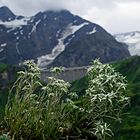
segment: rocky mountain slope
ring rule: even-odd
[[[0,62],[8,64],[17,64],[21,63],[26,60],[33,60],[42,68],[46,68],[47,65],[56,66],[61,65],[67,67],[78,66],[89,65],[92,59],[100,58],[102,62],[109,62],[118,60],[126,58],[130,55],[125,44],[116,41],[112,35],[107,32],[100,26],[96,24],[90,22],[78,16],[74,15],[67,10],[55,11],[48,11],[40,12],[33,16],[29,17],[18,16],[13,13],[6,7],[1,7],[0,10]]]
[[[126,33],[116,34],[115,37],[118,41],[122,42],[127,44],[128,46],[129,51],[132,56],[135,55],[140,55],[140,31],[133,31],[135,32],[130,32]]]

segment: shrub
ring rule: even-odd
[[[10,140],[9,136],[7,135],[9,134],[3,134],[0,136],[0,140]]]
[[[78,139],[82,138],[87,139],[99,139],[104,140],[108,136],[114,135],[110,129],[110,124],[108,124],[108,120],[112,119],[116,120],[120,120],[120,116],[124,107],[129,103],[129,99],[125,95],[126,82],[124,77],[118,73],[114,71],[112,67],[108,65],[104,65],[97,60],[95,60],[92,66],[88,70],[89,83],[86,92],[79,96],[73,92],[69,92],[69,88],[70,84],[62,80],[56,78],[50,77],[49,81],[46,85],[42,85],[40,81],[40,71],[33,62],[29,61],[25,62],[26,70],[18,73],[18,77],[10,93],[9,97],[8,102],[5,109],[5,121],[7,125],[8,130],[12,139],[38,139],[42,140],[49,139]]]

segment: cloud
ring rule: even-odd
[[[16,0],[0,0],[0,4],[2,5],[6,5],[12,9],[13,11],[21,13],[26,15],[28,14],[30,15],[40,10],[58,9],[66,9],[74,11],[77,11],[81,13],[85,12],[88,9],[90,9],[94,7],[96,8],[105,9],[110,9],[114,8],[117,4],[118,2],[122,2],[122,0],[88,0],[57,0],[23,0],[24,1]],[[132,2],[132,0],[124,0],[123,2],[125,3]],[[139,0],[133,0],[133,2],[140,2]]]
[[[140,0],[67,0],[39,0],[23,0],[25,1],[17,0],[0,0],[0,6],[5,5],[9,7],[14,13],[29,16],[33,15],[39,11],[41,11],[53,9],[53,10],[66,9],[70,10],[73,13],[83,17],[91,21],[99,24],[112,33],[125,32],[133,30],[140,30],[140,15],[139,17],[140,9]]]
[[[97,23],[101,25],[110,32],[113,33],[125,32],[137,30],[140,30],[140,15],[139,17],[140,9],[140,2],[138,3],[122,3],[120,2],[119,4],[118,2],[114,8],[110,10],[95,8],[93,8],[87,11],[87,12],[84,16],[85,18]],[[94,13],[94,15],[91,15],[91,13]]]

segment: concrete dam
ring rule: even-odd
[[[65,81],[70,82],[75,81],[73,80],[77,80],[85,76],[88,68],[90,67],[88,66],[82,66],[84,67],[79,67],[65,68],[64,69],[58,76],[57,74],[57,78],[62,79]],[[42,70],[41,73],[41,80],[45,82],[47,82],[47,77],[51,77],[50,76],[54,77],[56,75],[49,70]]]

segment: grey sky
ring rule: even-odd
[[[127,32],[131,31],[140,30],[140,0],[0,0],[0,6],[6,5],[7,6],[15,13],[17,14],[29,16],[33,15],[39,11],[41,11],[53,9],[67,9],[71,11],[71,12],[100,25],[106,29],[108,31],[112,33]]]

